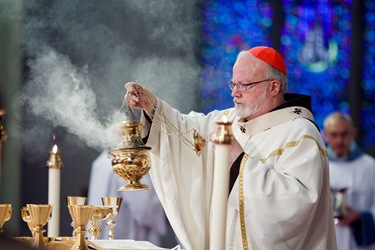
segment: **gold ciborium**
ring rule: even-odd
[[[52,205],[42,204],[27,204],[27,208],[30,214],[32,223],[35,225],[34,232],[35,232],[34,239],[32,246],[40,249],[47,249],[47,248],[44,241],[43,234],[46,230],[43,229],[47,222],[50,217],[52,210]]]
[[[90,219],[92,222],[91,226],[90,226],[88,231],[91,236],[92,236],[92,240],[97,240],[99,235],[101,234],[102,230],[99,224],[97,223],[100,221],[106,220],[109,217],[113,210],[111,207],[97,206],[93,206],[92,213]]]
[[[112,213],[110,215],[109,220],[106,224],[108,225],[109,229],[108,238],[111,240],[115,239],[114,238],[114,228],[116,225],[114,218],[119,212],[122,202],[123,198],[119,197],[102,197],[102,202],[104,206],[113,208],[112,209]]]
[[[35,226],[31,220],[31,216],[29,211],[27,207],[22,207],[21,212],[21,216],[23,220],[24,221],[26,222],[30,231],[33,237],[36,234],[34,232]]]
[[[91,217],[93,206],[89,205],[68,205],[68,209],[72,219],[75,225],[76,229],[75,228],[76,234],[75,243],[71,250],[89,250],[86,243],[85,236],[85,231],[86,233],[85,227]]]
[[[73,196],[68,196],[66,197],[67,203],[67,205],[85,205],[86,203],[87,197]],[[69,224],[73,227],[73,231],[72,234],[73,238],[76,237],[76,233],[75,229],[76,229],[73,221]]]
[[[120,143],[119,147],[109,152],[109,157],[113,158],[112,159],[112,163],[113,171],[120,177],[126,180],[128,183],[127,185],[119,187],[118,191],[146,190],[150,188],[148,186],[140,183],[141,178],[146,175],[150,168],[150,160],[148,152],[151,148],[144,145],[140,135],[140,131],[143,126],[140,122],[132,121],[125,121],[121,123],[122,137],[123,141]]]
[[[10,220],[10,219],[12,215],[12,208],[11,204],[0,204],[0,232],[1,234],[4,230],[3,229],[3,225],[4,225],[6,221]]]

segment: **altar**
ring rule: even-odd
[[[86,240],[86,244],[88,249],[99,250],[133,250],[137,249],[152,250],[181,250],[180,246],[177,246],[171,249],[167,248],[158,247],[151,243],[146,241],[138,241],[127,239],[129,240]],[[44,241],[46,246],[48,250],[69,250],[75,245],[75,240],[71,237],[44,237]],[[15,239],[25,244],[32,245],[34,240],[34,237],[15,237]]]

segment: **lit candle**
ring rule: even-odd
[[[215,143],[214,175],[213,178],[213,190],[211,210],[212,211],[210,235],[210,250],[224,250],[225,248],[227,204],[229,193],[229,173],[230,165],[229,167],[230,146],[233,142],[233,137],[231,127],[232,123],[227,121],[227,117],[225,114],[222,122],[217,122],[218,126],[218,129],[214,143]]]
[[[56,144],[55,144],[52,149],[49,153],[49,159],[47,162],[47,167],[49,168],[48,179],[48,204],[52,205],[52,216],[48,223],[48,237],[59,237],[60,215],[60,190],[61,174],[62,162],[61,158],[60,153]]]

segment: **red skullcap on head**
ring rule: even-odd
[[[260,47],[255,47],[247,51],[249,52],[256,57],[261,60],[278,70],[286,75],[286,66],[282,56],[277,51],[272,48],[263,46],[258,46]]]

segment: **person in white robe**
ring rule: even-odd
[[[140,182],[149,186],[149,190],[143,191],[137,191],[121,192],[117,191],[118,187],[125,185],[126,181],[115,174],[112,169],[111,160],[108,156],[108,151],[104,150],[94,161],[92,165],[89,186],[87,204],[102,206],[102,197],[119,197],[123,198],[119,213],[113,218],[116,224],[114,228],[114,235],[115,239],[130,239],[138,241],[147,241],[159,246],[162,244],[162,237],[166,234],[167,230],[168,222],[166,218],[165,213],[152,185],[149,174],[145,175]],[[107,221],[102,221],[100,224],[102,232],[97,239],[108,239],[109,227],[106,225]],[[86,237],[91,237],[87,233]]]
[[[356,130],[349,115],[341,112],[334,112],[325,117],[323,134],[327,144],[330,168],[330,183],[332,190],[344,192],[345,199],[341,206],[335,206],[338,216],[343,218],[337,219],[336,228],[337,245],[339,250],[375,250],[375,225],[374,221],[375,217],[375,159],[369,155],[364,153],[355,142]],[[333,198],[343,194],[333,193]],[[338,202],[342,199],[338,197]]]
[[[217,128],[216,122],[221,121],[226,117],[231,121],[235,142],[231,147],[230,160],[227,170],[231,172],[228,194],[225,249],[263,249],[292,250],[336,249],[336,244],[329,181],[329,174],[327,154],[323,140],[317,127],[314,123],[310,105],[310,97],[296,94],[285,94],[287,87],[286,65],[281,55],[272,48],[261,46],[240,53],[234,66],[232,80],[229,84],[234,100],[234,108],[219,111],[215,110],[206,115],[194,112],[183,114],[152,94],[145,86],[132,82],[124,84],[127,91],[125,98],[129,106],[143,109],[141,121],[145,125],[143,132],[151,149],[151,178],[174,231],[186,249],[203,250],[210,249],[210,239],[213,230],[210,226],[214,208],[211,199],[213,195],[214,148],[211,138]],[[201,155],[197,154],[197,148],[193,147],[188,135],[194,128],[207,142]]]

